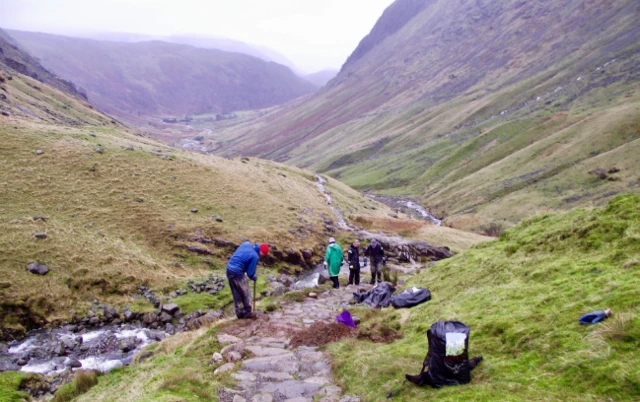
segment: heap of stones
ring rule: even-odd
[[[193,280],[189,280],[187,284],[188,288],[193,292],[198,294],[203,293],[208,293],[213,295],[218,293],[224,289],[225,285],[225,279],[219,276],[212,274],[206,279],[197,282]]]

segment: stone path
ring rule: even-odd
[[[328,356],[317,348],[303,346],[293,349],[289,347],[290,337],[294,332],[308,327],[316,321],[334,322],[335,317],[352,298],[352,293],[358,289],[353,286],[318,294],[317,298],[306,298],[303,302],[284,305],[281,309],[269,314],[263,314],[255,321],[239,321],[218,335],[218,340],[224,347],[217,358],[232,361],[220,367],[215,372],[222,372],[234,370],[236,366],[233,353],[239,353],[234,357],[239,358],[248,351],[253,357],[240,361],[238,370],[230,375],[238,382],[235,389],[226,388],[218,391],[220,402],[359,402],[360,398],[342,395],[342,390],[334,383]]]

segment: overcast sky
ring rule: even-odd
[[[266,46],[282,54],[304,71],[313,72],[328,67],[338,69],[364,36],[368,33],[384,10],[394,0],[52,0],[0,0],[0,27],[4,28],[74,35],[89,32],[123,32],[156,35],[193,34],[218,36]]]

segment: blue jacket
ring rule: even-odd
[[[603,321],[608,318],[605,311],[604,310],[600,310],[598,311],[586,314],[580,317],[579,320],[580,324],[585,325],[594,324]]]
[[[231,257],[227,265],[227,271],[229,271],[238,274],[242,274],[246,273],[250,279],[255,280],[256,276],[256,268],[259,261],[259,245],[253,245],[248,241],[241,244]]]

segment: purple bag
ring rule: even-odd
[[[336,316],[336,320],[337,322],[352,328],[356,328],[356,326],[349,311],[346,310]]]

